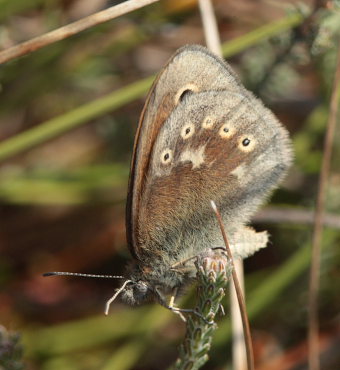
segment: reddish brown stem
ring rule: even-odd
[[[228,257],[232,266],[232,273],[233,281],[235,289],[239,304],[243,327],[245,340],[246,344],[247,362],[248,370],[254,370],[255,368],[254,363],[254,359],[251,334],[249,322],[247,314],[245,302],[236,272],[235,272],[233,259],[229,244],[224,227],[222,218],[214,202],[212,202],[212,207],[216,215],[221,231],[225,245]]]
[[[334,138],[337,116],[339,96],[340,74],[340,48],[338,48],[337,62],[332,94],[330,104],[330,110],[326,133],[324,141],[324,154],[322,159],[322,163],[317,196],[312,245],[312,256],[310,272],[309,295],[309,312],[308,323],[309,331],[308,335],[309,349],[309,370],[320,370],[319,356],[318,335],[319,328],[318,317],[318,302],[319,280],[321,245],[322,236],[325,211],[325,192],[330,171],[330,163]]]

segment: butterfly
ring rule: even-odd
[[[268,109],[243,86],[239,79],[226,62],[199,45],[188,45],[177,50],[159,74],[147,97],[135,138],[128,189],[126,213],[126,228],[128,245],[133,259],[127,269],[128,278],[108,303],[107,308],[119,293],[125,302],[135,305],[154,300],[169,308],[164,297],[181,289],[195,278],[194,257],[211,248],[224,246],[223,239],[215,216],[210,205],[211,199],[215,202],[221,214],[234,256],[244,258],[267,244],[267,232],[257,233],[246,225],[254,213],[283,178],[292,161],[292,150],[288,132]]]

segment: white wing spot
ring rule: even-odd
[[[186,150],[182,153],[180,157],[180,161],[183,162],[189,161],[193,164],[192,168],[198,168],[204,163],[205,159],[204,157],[205,145],[204,145],[195,150],[189,150],[191,149]]]
[[[214,123],[213,117],[208,116],[203,120],[202,125],[202,127],[205,129],[211,129],[213,127]]]
[[[231,173],[233,175],[234,175],[239,179],[244,179],[246,177],[247,173],[245,165],[240,165],[234,169]]]

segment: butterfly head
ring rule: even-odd
[[[166,307],[165,296],[173,291],[174,287],[177,287],[183,285],[183,274],[179,274],[172,270],[168,265],[159,263],[160,262],[153,258],[154,265],[153,267],[140,263],[132,263],[128,266],[127,273],[130,279],[125,281],[121,287],[117,291],[114,296],[114,298],[121,294],[122,301],[130,305],[139,305],[150,302],[157,302]]]
[[[106,302],[105,314],[107,315],[109,313],[109,309],[112,302],[120,295],[121,295],[123,301],[130,305],[139,305],[152,299],[152,291],[149,286],[145,281],[141,280],[126,280],[120,288],[116,290],[115,294]]]
[[[150,275],[151,269],[147,268],[143,264],[131,263],[127,269],[127,274],[129,277],[117,291],[113,297],[116,298],[119,294],[123,302],[133,306],[157,300],[158,297],[157,290]]]
[[[145,302],[152,300],[154,295],[153,291],[147,282],[142,280],[131,280],[124,288],[121,293],[122,300],[126,303],[130,305],[140,305]]]

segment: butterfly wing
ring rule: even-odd
[[[130,177],[127,210],[127,232],[130,248],[134,256],[139,259],[151,254],[167,258],[169,264],[181,258],[199,253],[203,249],[221,244],[221,237],[210,204],[210,199],[215,201],[231,235],[247,221],[269,191],[275,187],[291,161],[290,147],[287,132],[269,111],[242,86],[237,77],[226,64],[203,47],[193,45],[179,49],[160,73],[149,94],[142,114],[136,137]]]

